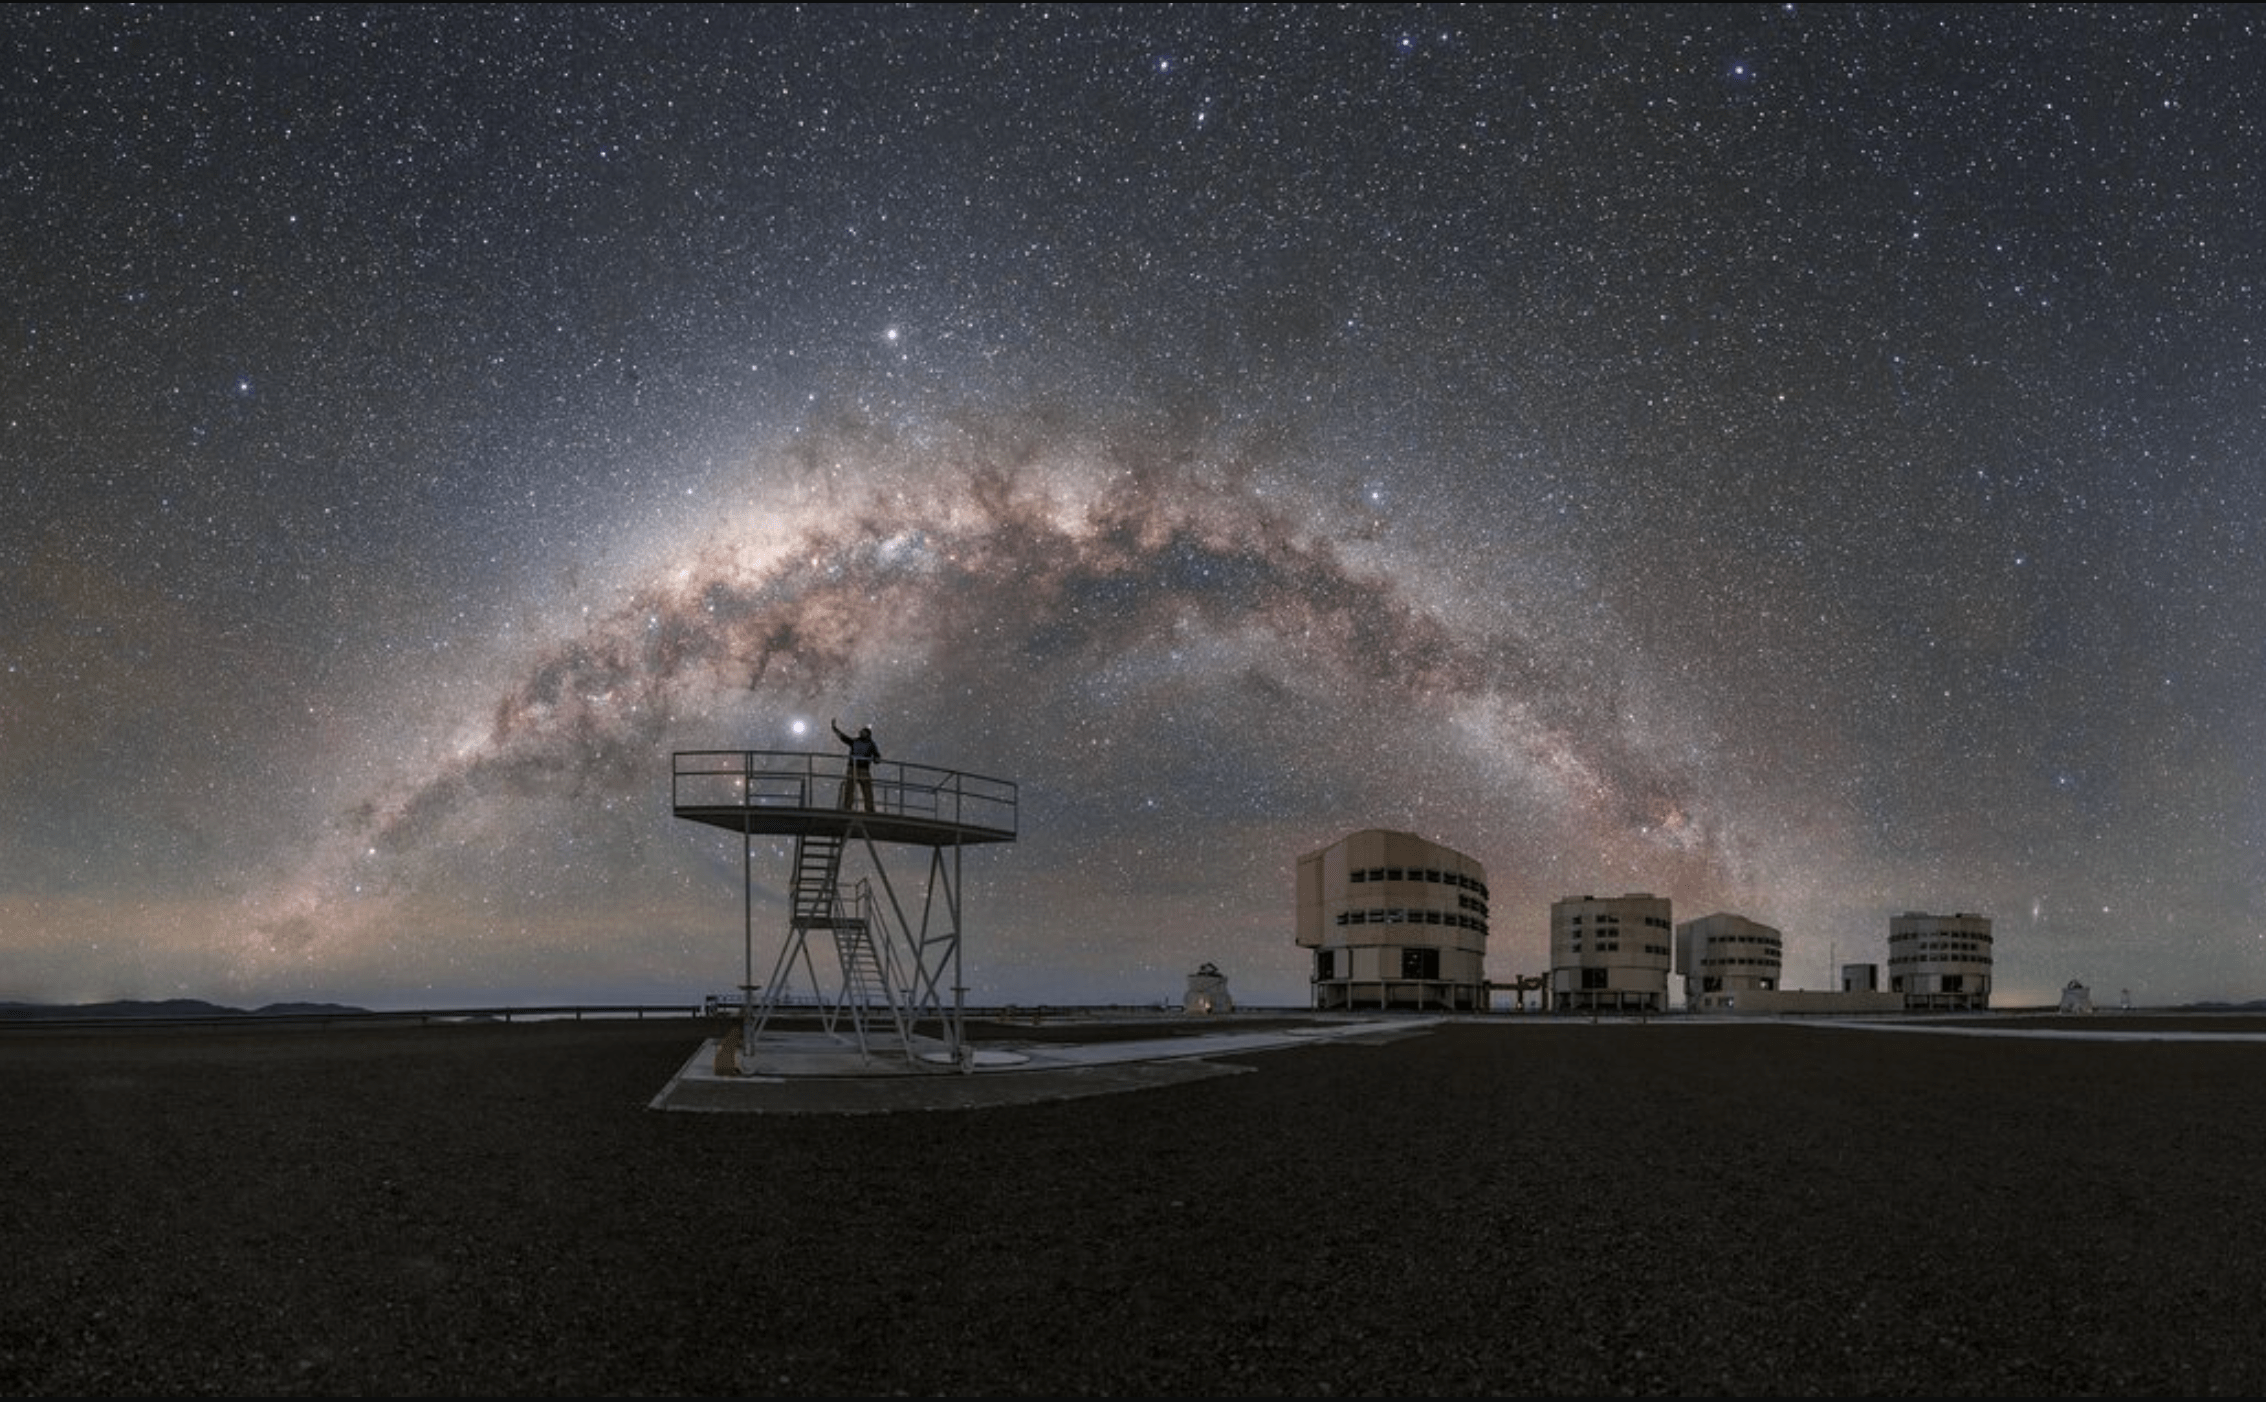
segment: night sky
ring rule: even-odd
[[[1363,827],[1410,830],[1482,861],[1492,890],[1491,976],[1542,972],[1552,899],[1643,891],[1783,929],[1789,988],[1828,987],[1830,962],[1886,962],[1889,917],[1908,910],[1993,916],[1999,1005],[2045,1002],[2070,978],[2141,1003],[2266,997],[2266,12],[2169,6],[10,6],[0,27],[0,999],[329,999],[378,1006],[695,999],[741,976],[739,839],[671,815],[673,750],[839,749],[826,723],[871,724],[886,756],[1019,782],[1021,840],[969,852],[965,973],[971,1002],[1161,1002],[1212,961],[1244,1004],[1306,1005],[1308,956],[1292,943],[1295,858]],[[783,931],[788,845],[758,845],[759,963]]]

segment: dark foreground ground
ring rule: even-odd
[[[0,1033],[0,1391],[11,1395],[224,1394],[2256,1394],[2266,1386],[2266,1043],[2044,1041],[1785,1025],[1594,1024],[1508,1018],[1378,1044],[1330,1043],[1231,1058],[1252,1073],[1039,1105],[859,1116],[668,1114],[646,1106],[710,1031],[698,1021]]]

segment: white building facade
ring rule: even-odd
[[[1907,1011],[1975,1011],[1988,1009],[1992,984],[1993,962],[1992,921],[1986,916],[1964,913],[1945,915],[1908,912],[1891,918],[1888,967],[1890,991],[1900,994]]]
[[[1681,923],[1675,927],[1675,967],[1683,975],[1685,1008],[1693,1012],[1736,1011],[1740,995],[1778,990],[1782,984],[1783,940],[1780,930],[1735,914],[1718,913]]]
[[[1580,896],[1561,899],[1551,905],[1550,958],[1550,1000],[1553,1010],[1564,1012],[1657,1013],[1667,1010],[1674,937],[1670,900],[1645,893],[1613,897]]]
[[[1313,951],[1312,1006],[1318,1010],[1364,1008],[1478,1012],[1488,1009],[1489,992],[1484,968],[1488,923],[1487,888],[1481,864],[1457,851],[1405,832],[1373,829],[1352,833],[1335,844],[1298,858],[1296,876],[1296,943]]]

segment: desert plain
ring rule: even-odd
[[[2266,1392],[2266,1029],[2257,1019],[2107,1014],[1868,1029],[1784,1020],[1473,1018],[1220,1058],[1225,1075],[1031,1103],[873,1113],[677,1113],[653,1102],[718,1028],[700,1019],[0,1029],[0,1394],[92,1395],[2239,1395]],[[1106,1021],[971,1024],[976,1045],[1131,1035]]]

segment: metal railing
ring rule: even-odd
[[[673,756],[672,801],[674,809],[836,810],[865,803],[865,790],[846,756],[790,751],[684,751]],[[1015,782],[918,764],[879,759],[868,766],[874,813],[1013,835],[1017,830],[1018,796]]]

